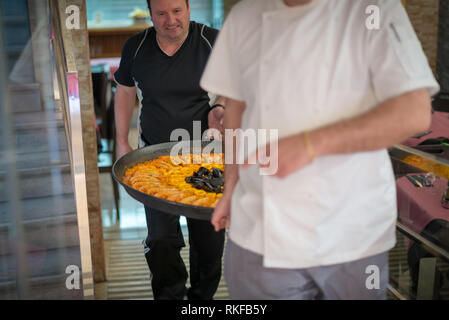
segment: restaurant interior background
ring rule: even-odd
[[[119,64],[122,45],[127,38],[151,25],[151,20],[136,13],[146,9],[146,0],[0,0],[0,299],[152,299],[148,270],[141,244],[146,235],[145,215],[142,205],[130,197],[112,178],[111,167],[115,160],[113,114],[115,85],[112,76]],[[420,137],[414,137],[389,150],[397,182],[398,204],[397,245],[390,253],[390,272],[389,299],[449,299],[449,60],[449,0],[407,0],[403,2],[442,90],[433,100],[434,110],[431,131]],[[193,20],[219,29],[236,0],[190,0]],[[228,299],[226,285],[222,279],[215,299]],[[137,147],[136,112],[130,134],[130,142]],[[181,253],[188,267],[188,246]],[[180,217],[186,237],[185,221]],[[77,9],[80,19],[76,20]]]

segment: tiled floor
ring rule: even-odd
[[[129,196],[126,192],[123,187],[119,186],[120,210],[120,218],[118,221],[114,202],[111,177],[109,173],[102,173],[100,176],[100,183],[102,202],[102,212],[103,226],[106,230],[110,228],[119,229],[146,228],[145,214],[143,205]]]
[[[150,284],[150,277],[148,267],[142,252],[142,247],[139,241],[133,240],[121,240],[117,241],[111,240],[107,242],[108,261],[107,268],[108,283],[107,285],[105,299],[112,300],[126,299],[139,300],[153,300],[153,295]],[[214,300],[222,300],[229,299],[227,288],[223,277],[214,296]],[[189,271],[189,250],[188,241],[186,241],[186,246],[181,251],[181,256],[186,266]],[[190,283],[188,278],[187,283],[188,288]]]

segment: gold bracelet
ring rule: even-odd
[[[313,162],[315,157],[314,151],[311,143],[309,135],[309,131],[305,131],[304,134],[304,139],[309,156],[310,160],[310,162]]]

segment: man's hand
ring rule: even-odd
[[[275,177],[284,178],[292,173],[297,171],[309,164],[312,160],[308,152],[303,133],[279,139],[278,144],[278,154],[269,154],[272,152],[270,144],[260,148],[247,158],[241,166],[241,168],[245,168],[249,166],[249,163],[260,162],[260,167],[265,168],[269,167],[271,163],[277,159],[273,158],[277,156],[278,168],[274,175]],[[266,154],[269,161],[268,164],[266,160],[261,158],[260,154]]]
[[[225,153],[230,153],[234,155],[233,159],[233,163],[225,163],[224,165],[225,189],[222,197],[217,204],[212,217],[211,223],[217,232],[221,229],[230,227],[230,217],[231,199],[234,189],[239,178],[238,173],[238,166],[235,162],[236,150],[236,137],[234,136],[230,145],[225,142]],[[223,121],[225,129],[237,129],[241,127],[241,119],[246,106],[244,102],[222,97],[225,101],[226,111]],[[218,110],[222,108],[214,108]],[[231,150],[226,148],[231,147]]]
[[[117,142],[117,159],[121,158],[124,155],[132,151],[133,150],[129,143],[127,141],[125,142]]]
[[[210,111],[208,115],[208,125],[210,129],[217,129],[223,135],[224,132],[223,127],[224,108],[220,107],[216,107],[211,110]]]
[[[218,231],[224,228],[229,228],[230,224],[230,214],[231,200],[231,196],[226,195],[228,194],[223,194],[222,198],[220,199],[215,208],[213,214],[211,221],[211,222],[214,227],[215,231],[219,232]]]

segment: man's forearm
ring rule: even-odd
[[[232,163],[229,164],[225,163],[225,195],[232,195],[233,190],[237,182],[239,177],[238,172],[238,165],[236,161],[237,151],[236,147],[237,145],[237,139],[235,135],[232,136],[233,141],[226,141],[226,133],[225,136],[225,154],[231,152],[226,148],[232,148],[232,154],[233,156]],[[224,121],[223,125],[225,130],[227,129],[231,129],[233,130],[241,128],[242,116],[245,108],[245,104],[231,99],[227,99],[227,105],[226,110],[224,116]]]
[[[387,148],[404,141],[417,133],[425,131],[430,126],[431,118],[431,107],[429,95],[425,89],[410,92],[395,98],[390,99],[365,114],[314,130],[310,132],[310,138],[316,157],[335,154],[369,151]]]
[[[133,95],[133,90],[122,90],[118,89],[115,96],[115,103],[114,108],[116,128],[116,134],[118,143],[128,143],[128,137],[133,110],[135,102],[135,92]]]

